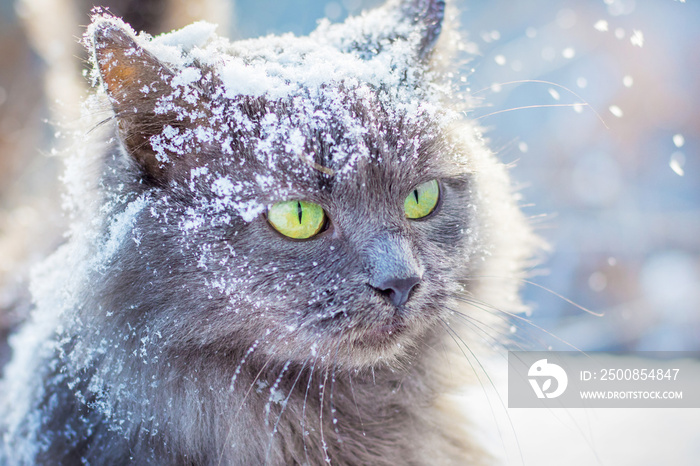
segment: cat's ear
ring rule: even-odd
[[[357,17],[350,17],[345,23],[335,26],[330,26],[328,37],[343,51],[358,54],[361,58],[370,59],[384,51],[397,45],[405,51],[404,45],[408,44],[413,59],[422,62],[428,61],[441,32],[445,13],[445,0],[391,0],[383,6]],[[322,23],[321,31],[324,32]]]
[[[120,138],[127,152],[149,178],[155,181],[169,181],[179,159],[183,159],[187,150],[166,151],[158,142],[165,130],[176,133],[192,122],[190,118],[183,118],[183,114],[203,116],[197,99],[186,99],[181,85],[174,81],[175,73],[139,44],[130,28],[116,18],[100,18],[89,28],[87,39],[92,51],[96,74],[100,84],[108,97],[116,116]]]
[[[445,9],[445,0],[402,0],[400,4],[400,8],[403,18],[403,20],[414,26],[418,33],[420,38],[417,52],[419,59],[423,60],[429,55],[438,39],[443,25]]]

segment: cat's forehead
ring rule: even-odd
[[[386,45],[368,57],[353,48],[344,48],[326,34],[317,33],[310,37],[281,36],[236,42],[210,41],[201,46],[194,46],[183,54],[189,58],[175,67],[171,82],[174,92],[161,98],[163,110],[169,110],[180,101],[194,113],[203,111],[209,115],[206,119],[189,118],[198,122],[184,131],[163,132],[161,147],[175,147],[192,139],[210,140],[229,159],[238,162],[225,164],[227,178],[254,180],[268,193],[331,187],[344,183],[358,183],[370,171],[379,171],[388,177],[412,183],[411,174],[420,175],[438,162],[443,129],[450,117],[439,103],[436,93],[419,85],[425,71],[414,61],[411,49],[402,42]],[[197,97],[187,100],[190,83]],[[203,100],[205,109],[200,105],[189,106],[193,100]]]
[[[319,163],[336,173],[346,173],[353,170],[359,160],[373,160],[377,163],[392,163],[419,156],[419,149],[440,137],[444,116],[433,107],[419,101],[409,106],[394,102],[381,95],[385,92],[362,83],[351,88],[343,81],[318,88],[302,89],[291,98],[278,100],[268,100],[264,98],[235,100],[223,122],[229,128],[238,134],[238,139],[245,142],[247,147],[237,146],[247,152],[252,149],[256,158],[261,161],[274,162],[276,158],[286,155]]]
[[[362,86],[351,88],[341,85],[333,87],[327,86],[316,94],[300,93],[292,99],[272,100],[248,97],[227,101],[230,107],[223,111],[220,128],[213,127],[213,140],[218,141],[211,158],[202,157],[202,165],[191,169],[187,187],[197,196],[203,191],[208,194],[203,199],[208,207],[213,195],[215,210],[233,210],[246,220],[251,220],[273,203],[291,199],[306,199],[326,206],[330,204],[380,206],[383,199],[403,199],[406,193],[425,181],[452,175],[450,161],[455,151],[447,141],[440,123],[446,116],[418,106],[410,111],[406,107],[388,105],[378,96],[379,90]]]
[[[230,136],[218,137],[223,143],[220,175],[245,187],[253,196],[273,201],[295,196],[327,196],[337,192],[363,188],[369,179],[400,189],[409,189],[427,177],[434,178],[447,171],[445,164],[451,150],[438,123],[442,116],[418,107],[412,111],[385,105],[375,91],[362,88],[349,89],[341,86],[335,88],[328,87],[315,95],[300,95],[290,100],[273,101],[247,98],[245,103],[237,102],[222,121],[225,132],[230,131]]]

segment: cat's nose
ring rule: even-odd
[[[409,239],[399,234],[384,233],[373,237],[366,243],[364,251],[364,259],[368,273],[368,285],[394,305],[400,307],[406,304],[415,292],[416,287],[421,280],[424,270],[415,255],[413,246]]]
[[[406,278],[390,278],[378,283],[375,287],[380,293],[384,295],[397,307],[405,304],[408,300],[413,289],[419,284],[420,280],[419,276],[411,276]]]

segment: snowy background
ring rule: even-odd
[[[560,340],[583,350],[700,350],[700,193],[698,151],[700,144],[700,51],[700,3],[669,0],[530,1],[482,0],[461,2],[460,22],[476,52],[471,61],[456,70],[481,103],[470,115],[486,127],[491,146],[505,162],[515,162],[512,174],[523,194],[523,205],[553,249],[531,280],[540,286],[525,285],[525,298],[532,306],[531,322],[547,331],[519,322],[515,337],[537,348],[571,349]],[[19,225],[27,211],[12,210],[23,193],[47,190],[45,179],[55,175],[56,161],[34,156],[38,149],[48,151],[53,131],[44,121],[49,113],[41,103],[41,61],[28,47],[11,0],[0,0],[0,199],[4,224]],[[335,21],[381,2],[374,0],[238,1],[235,7],[234,36],[247,37],[280,32],[309,33],[322,16]],[[590,315],[556,295],[564,297],[603,316]]]

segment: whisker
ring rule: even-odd
[[[506,345],[502,342],[503,334],[493,327],[474,318],[474,317],[456,310],[448,307],[447,308],[450,313],[450,317],[455,317],[475,331],[480,333],[480,337],[486,344],[493,345],[499,345],[506,350]],[[492,330],[493,334],[488,332],[488,330]]]
[[[320,395],[320,414],[319,423],[320,421],[319,429],[321,442],[324,453],[324,457],[325,461],[329,464],[331,463],[330,458],[328,454],[328,447],[324,435],[323,415],[324,409],[324,402],[326,386],[329,372],[329,368],[326,368]]]
[[[269,414],[271,409],[271,405],[275,396],[277,388],[278,388],[283,376],[286,372],[291,364],[291,360],[288,360],[284,365],[276,380],[270,388],[270,394],[267,402],[265,407],[266,417],[265,421],[268,426]]]
[[[462,296],[455,294],[459,302],[465,302],[485,311],[497,310],[494,305],[487,309],[481,308],[482,301],[479,300],[471,296]],[[451,306],[448,306],[447,309],[464,317],[487,327],[488,329],[499,333],[499,328],[478,320],[473,316],[458,310]],[[508,325],[511,323],[510,319],[506,316],[502,314],[492,314],[498,318],[499,322],[493,322],[494,326],[499,324]]]
[[[230,382],[229,391],[233,391],[235,383],[240,372],[247,359],[255,350],[259,344],[259,340],[256,340],[246,352],[242,358],[234,371],[234,374]],[[221,447],[222,449],[221,454],[219,458],[218,465],[220,466],[225,452],[225,447],[229,440],[232,432],[234,423],[233,424],[233,420],[230,424],[224,443]],[[242,402],[236,414],[236,416],[244,404]],[[243,401],[245,400],[246,394]],[[235,421],[235,415],[234,418]]]
[[[470,276],[463,279],[470,281],[476,280],[485,279],[503,280],[504,279],[517,280],[525,284],[531,285],[549,293],[579,309],[591,315],[598,317],[603,317],[606,313],[597,313],[579,304],[544,286],[526,279],[518,277],[496,276]]]
[[[591,315],[598,317],[602,317],[606,314],[602,312],[595,312],[576,303],[571,300],[552,290],[544,286],[528,280],[526,279],[519,279],[524,283],[531,285],[548,292],[579,309]]]
[[[470,301],[460,296],[456,296],[457,299],[490,313],[496,312],[505,314],[545,334],[550,336],[560,342],[574,350],[584,355],[587,355],[587,353],[571,343],[563,339],[557,335],[547,330],[528,319],[521,316],[516,313],[508,311],[492,306],[487,303],[481,302],[481,304],[487,308],[478,306],[474,301]],[[542,340],[539,342],[545,344]]]
[[[265,369],[274,357],[273,355],[275,347],[271,347],[271,354],[267,359],[251,383],[244,396],[230,423],[230,426],[225,439],[221,454],[219,458],[218,465],[220,466],[225,452],[225,446],[228,442],[232,433],[234,424],[244,405],[247,398],[251,392],[257,381]],[[251,347],[241,361],[237,369],[231,384],[232,388],[236,376],[238,375],[240,367],[244,364],[246,359],[254,350],[257,344],[253,347]]]
[[[91,133],[104,125],[109,122],[116,119],[118,117],[115,115],[111,115],[111,116],[100,121],[87,131],[86,134],[91,134]]]
[[[306,429],[306,415],[305,415],[308,396],[309,390],[312,382],[313,376],[314,371],[320,354],[317,354],[314,360],[309,377],[306,388],[302,410],[302,418],[301,423],[302,431],[302,435],[304,450],[307,464],[310,464],[306,442],[306,438],[307,434]]]
[[[352,380],[352,376],[348,373],[348,377],[351,394],[353,400],[353,404],[354,404],[357,411],[358,417],[359,418],[363,437],[366,436],[366,433],[362,416],[358,405],[355,396],[354,386]]]
[[[527,80],[517,80],[499,83],[496,84],[499,86],[504,86],[516,84],[529,84],[527,83],[544,84],[549,85],[566,91],[582,102],[583,103],[571,105],[583,105],[590,108],[601,122],[606,129],[610,129],[599,112],[580,95],[566,86],[553,82],[545,80],[529,79]],[[472,96],[491,90],[491,86],[471,93]]]
[[[481,330],[478,326],[474,325],[474,321],[478,321],[472,317],[459,311],[449,308],[448,308],[455,316],[460,318],[464,322],[473,325],[474,328]],[[502,352],[498,352],[497,355],[507,362],[508,356]],[[494,337],[488,334],[486,335],[497,340],[496,343],[500,343],[503,349],[511,349],[505,345],[507,344],[503,344]],[[527,349],[521,346],[514,342],[511,343],[515,344],[520,351],[527,351]]]
[[[526,319],[522,322],[518,321],[514,322],[510,318],[506,317],[506,312],[494,306],[474,298],[458,297],[459,300],[468,304],[478,309],[498,318],[510,326],[516,326],[521,329],[525,328],[518,325],[527,324],[533,327],[536,326]],[[532,336],[533,339],[542,346],[546,346],[546,342],[538,336]],[[473,318],[473,317],[459,311],[452,309],[452,311],[461,314],[467,318]],[[525,340],[523,337],[522,342],[528,342],[531,340]],[[509,338],[514,338],[511,334]],[[521,338],[518,334],[517,338]]]
[[[515,313],[501,309],[493,307],[490,308],[494,311],[500,312],[520,321],[525,323],[534,328],[552,337],[558,341],[583,354],[587,354],[579,348],[563,339],[559,337],[555,334],[541,327],[529,320]],[[469,304],[474,305],[474,303],[462,298],[458,296],[456,298],[464,302]],[[488,306],[487,302],[482,305]]]
[[[265,458],[265,463],[267,463],[268,459],[271,449],[274,436],[276,433],[280,422],[289,400],[294,391],[295,388],[304,371],[309,359],[307,358],[298,372],[297,376],[294,381],[290,389],[288,394],[283,403],[282,407],[273,427],[273,429],[270,435],[270,439],[266,453]]]
[[[333,366],[333,370],[331,376],[330,406],[331,411],[333,428],[335,432],[337,442],[342,444],[342,440],[339,433],[338,426],[338,421],[336,417],[336,410],[334,406],[333,400],[334,388],[335,385],[338,354],[342,340],[343,328],[338,338],[334,359]]]
[[[480,120],[492,116],[513,111],[519,110],[541,108],[565,107],[590,106],[589,104],[582,102],[575,102],[577,103],[565,104],[545,104],[533,105],[514,107],[502,110],[495,111],[487,114],[478,116],[473,119],[475,120]]]
[[[482,372],[486,377],[491,387],[495,393],[504,412],[506,413],[511,430],[514,436],[522,464],[526,464],[525,463],[522,451],[515,428],[506,406],[495,384],[477,356],[469,346],[449,325],[444,319],[440,318],[439,319],[443,326],[453,339],[469,364],[481,387],[488,400],[490,410],[498,431],[499,437],[504,448],[506,450],[503,434],[499,426],[490,396],[470,358],[467,355],[462,348],[462,346],[467,349],[478,365]]]

